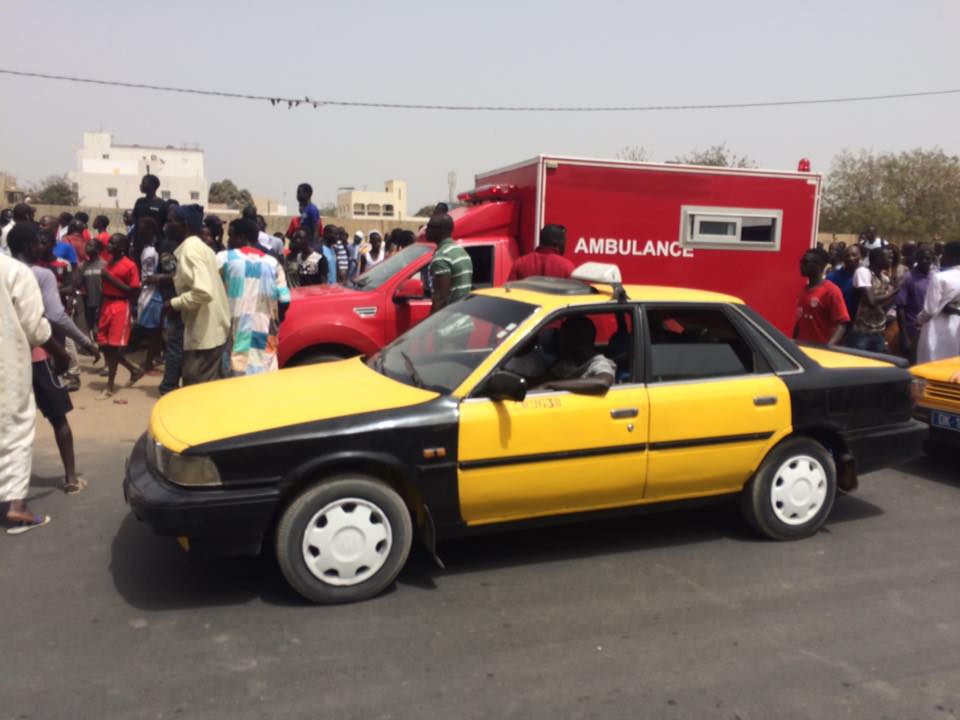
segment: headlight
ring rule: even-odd
[[[173,452],[149,435],[148,439],[147,458],[148,464],[156,473],[170,482],[184,486],[218,486],[222,484],[218,469],[215,464],[210,458],[202,456],[186,456]]]
[[[914,403],[915,404],[919,403],[922,399],[924,395],[926,386],[926,380],[922,378],[914,377],[911,384],[911,396]]]
[[[187,456],[167,451],[169,455],[167,466],[166,477],[169,481],[179,485],[190,486],[218,486],[222,484],[218,469],[215,464],[210,458],[201,456]]]

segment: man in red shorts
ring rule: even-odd
[[[140,286],[139,274],[135,263],[128,257],[129,239],[124,234],[111,235],[108,245],[110,260],[102,271],[102,299],[98,331],[98,341],[106,360],[108,371],[108,383],[100,398],[110,398],[115,392],[115,379],[118,363],[130,372],[130,386],[143,376],[143,371],[132,364],[122,354],[129,341],[131,326],[131,312],[130,303],[132,296]]]

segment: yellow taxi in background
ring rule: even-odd
[[[957,452],[960,447],[960,356],[959,356],[913,366],[910,370],[914,377],[914,391],[917,401],[913,415],[930,426],[930,437],[925,447],[929,453],[940,455]]]
[[[616,266],[583,268],[574,279],[533,278],[479,291],[429,317],[375,355],[186,387],[160,399],[128,462],[123,492],[137,517],[198,553],[256,553],[269,537],[285,579],[306,599],[327,603],[360,600],[377,594],[396,579],[417,536],[436,558],[436,541],[492,528],[561,521],[690,500],[739,498],[745,517],[760,534],[782,541],[811,535],[824,524],[838,490],[853,491],[859,473],[893,464],[918,451],[927,427],[912,417],[911,374],[889,357],[796,345],[735,297],[688,289],[621,285]]]

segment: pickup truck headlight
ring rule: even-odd
[[[219,472],[215,464],[209,457],[181,455],[170,450],[150,436],[147,457],[149,466],[158,474],[170,482],[181,486],[202,487],[221,486],[222,482]]]
[[[924,397],[926,386],[926,380],[922,378],[914,377],[911,384],[911,395],[914,405],[919,404]]]

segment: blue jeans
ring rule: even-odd
[[[159,391],[161,395],[171,392],[179,387],[182,372],[183,358],[184,324],[179,313],[172,313],[165,319],[165,340],[164,371],[162,380],[159,386]]]
[[[872,334],[862,333],[851,330],[845,340],[845,344],[851,348],[878,353],[886,353],[887,351],[884,334]]]

